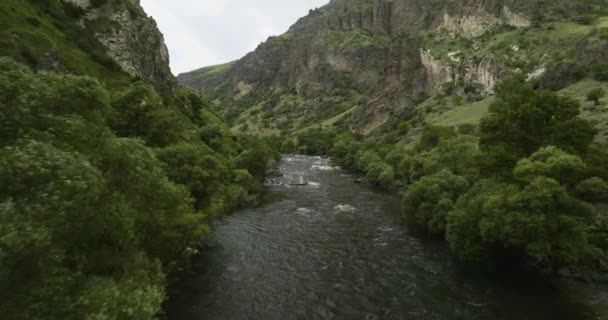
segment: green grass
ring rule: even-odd
[[[599,131],[595,141],[602,143],[608,143],[608,96],[603,98],[600,102],[600,105],[596,106],[594,102],[587,100],[587,94],[592,90],[598,88],[603,88],[608,94],[608,83],[604,82],[600,82],[590,79],[584,79],[558,92],[561,94],[567,95],[580,101],[581,105],[581,116],[595,123],[596,127]]]
[[[244,132],[250,134],[260,137],[266,137],[274,135],[280,135],[281,131],[275,128],[266,128],[260,127],[259,122],[254,121],[250,120],[246,120],[246,122],[248,129]],[[243,133],[241,129],[244,125],[244,123],[231,127],[231,131],[235,133]]]
[[[14,0],[1,0],[0,5],[0,56],[8,56],[32,66],[36,66],[45,59],[45,55],[53,53],[59,56],[62,63],[70,72],[81,75],[88,75],[118,86],[125,81],[130,81],[130,77],[122,71],[118,65],[105,53],[105,49],[93,36],[91,31],[77,25],[74,21],[78,19],[78,12],[64,6],[58,1]],[[103,21],[99,20],[91,25],[95,28],[102,28]]]
[[[286,48],[287,47],[292,43],[293,39],[293,34],[289,32],[285,33],[281,35],[271,37],[264,43],[274,49]]]
[[[428,124],[446,126],[457,126],[465,124],[478,124],[480,119],[488,113],[488,109],[495,98],[491,96],[479,101],[460,105],[456,105],[449,97],[441,99],[431,98],[427,100],[418,106],[421,112],[425,112],[424,120]],[[596,106],[594,102],[587,100],[587,94],[592,90],[598,88],[603,88],[608,93],[608,83],[604,82],[600,82],[592,79],[585,79],[557,92],[560,94],[571,97],[579,101],[581,105],[581,116],[593,122],[599,131],[595,141],[602,143],[608,143],[608,95],[600,101],[600,105]]]
[[[355,106],[343,112],[328,119],[322,121],[320,124],[321,127],[324,128],[332,127],[333,126],[340,121],[345,119],[352,114],[353,111],[355,110],[356,106]],[[293,134],[299,134],[319,126],[319,124],[313,124],[294,131]]]
[[[608,27],[608,17],[601,17],[595,25],[588,25],[580,24],[570,21],[565,21],[546,23],[538,27],[533,27],[516,29],[509,27],[502,27],[477,38],[469,39],[458,37],[445,33],[422,36],[419,40],[423,48],[429,50],[435,58],[451,63],[449,53],[459,52],[460,56],[473,57],[486,57],[491,56],[510,67],[519,68],[527,72],[531,71],[540,65],[567,59],[575,59],[581,43],[592,35],[595,28],[601,28]]]
[[[234,62],[230,62],[222,64],[210,66],[205,67],[191,72],[198,81],[205,81],[208,79],[218,75],[226,71],[237,62],[232,61]]]
[[[430,98],[418,107],[428,112],[424,120],[429,124],[444,126],[458,126],[464,124],[478,124],[480,119],[487,114],[490,104],[494,101],[494,97],[488,97],[479,101],[470,103],[465,102],[461,105],[456,105],[451,96],[449,98],[441,100],[437,100],[434,98]]]
[[[335,51],[355,50],[366,47],[372,46],[382,48],[389,46],[391,40],[388,35],[371,34],[363,30],[354,30],[350,31],[335,31],[328,34],[322,39],[322,45],[330,50]]]

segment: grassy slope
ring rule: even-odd
[[[57,1],[13,0],[1,0],[0,5],[0,56],[11,56],[27,64],[35,66],[44,62],[46,54],[53,53],[59,56],[64,68],[75,74],[92,76],[108,83],[118,84],[123,81],[129,81],[130,77],[120,70],[119,66],[105,54],[105,50],[97,40],[93,37],[91,32],[74,23],[80,13],[76,11],[67,10]],[[101,28],[98,23],[94,28]]]
[[[447,126],[457,126],[465,124],[478,124],[480,119],[487,114],[489,105],[494,101],[494,97],[488,97],[480,101],[470,103],[456,104],[450,97],[442,99],[430,98],[418,106],[422,110],[428,110],[425,116],[425,123],[434,125]],[[608,83],[601,82],[588,78],[576,83],[559,91],[560,94],[566,95],[578,100],[581,104],[581,113],[583,117],[596,123],[600,132],[597,137],[597,141],[605,143],[608,142],[608,98],[606,97],[600,101],[600,105],[596,106],[593,101],[588,101],[587,94],[592,90],[598,88],[602,88],[608,93]]]
[[[529,72],[540,65],[567,59],[576,59],[576,44],[591,36],[596,30],[608,29],[608,17],[602,17],[592,24],[581,24],[570,21],[564,21],[542,24],[541,26],[521,29],[502,28],[476,39],[467,39],[456,37],[450,34],[427,35],[419,38],[423,48],[430,51],[437,58],[447,62],[451,62],[450,57],[492,57],[508,66],[514,67]]]
[[[608,83],[604,82],[600,82],[590,79],[586,79],[565,88],[559,92],[581,101],[581,106],[582,116],[585,118],[595,122],[597,127],[600,131],[596,139],[599,142],[608,143],[608,99],[606,98],[602,99],[597,107],[594,102],[587,100],[587,94],[592,90],[598,88],[602,88],[608,92]]]
[[[475,102],[458,104],[451,97],[446,99],[442,107],[444,111],[428,113],[425,120],[428,124],[444,126],[456,126],[464,124],[478,124],[479,120],[487,113],[489,105],[491,104],[494,99],[493,97],[488,97],[480,101]],[[437,104],[441,105],[441,102],[431,98],[420,105],[424,108],[432,108]]]
[[[597,34],[608,31],[608,17],[601,17],[591,24],[581,24],[570,21],[564,21],[549,23],[536,27],[521,29],[502,29],[473,40],[459,38],[446,34],[440,34],[433,36],[426,36],[421,38],[423,48],[430,50],[433,56],[451,64],[449,53],[460,52],[456,56],[480,57],[489,56],[496,58],[501,63],[530,72],[542,65],[546,65],[559,61],[577,59],[576,51],[578,44],[585,42],[585,46],[593,42]],[[480,119],[487,114],[489,105],[494,101],[493,97],[487,97],[480,101],[470,103],[466,102],[462,103],[452,97],[439,98],[433,97],[421,103],[418,107],[424,118],[424,123],[428,124],[446,126],[458,126],[464,124],[478,124]],[[596,88],[601,87],[608,91],[608,84],[589,79],[584,79],[560,91],[560,93],[573,97],[581,102],[581,109],[583,117],[597,122],[600,133],[597,141],[608,142],[608,118],[606,101],[602,102],[600,106],[595,106],[593,102],[586,100],[588,92]]]
[[[192,73],[197,81],[199,81],[203,82],[210,78],[214,76],[216,76],[223,72],[227,70],[233,65],[236,63],[234,62],[230,62],[222,64],[205,67],[194,71]]]

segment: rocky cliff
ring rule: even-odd
[[[49,1],[27,0],[5,0],[0,3],[0,55],[15,57],[38,70],[48,70],[87,75],[113,82],[140,79],[152,83],[161,91],[171,91],[177,83],[170,70],[168,53],[163,37],[154,20],[145,13],[138,0],[55,0]]]
[[[250,98],[247,103],[232,103],[235,109],[231,113],[243,112],[259,103],[270,109],[278,107],[277,99],[266,99],[270,96],[291,95],[306,99],[313,99],[341,87],[361,93],[362,99],[357,100],[351,129],[359,133],[369,134],[393,119],[406,119],[414,114],[417,97],[431,95],[447,85],[457,84],[461,91],[474,90],[478,96],[491,94],[496,83],[505,76],[522,71],[539,78],[545,70],[544,66],[553,62],[545,58],[529,57],[532,50],[521,49],[516,45],[498,49],[489,46],[496,34],[531,29],[534,23],[541,21],[560,21],[570,14],[588,9],[582,1],[557,1],[548,7],[545,1],[497,0],[333,0],[323,8],[312,10],[308,16],[301,19],[285,34],[271,38],[240,60],[222,68],[207,68],[178,76],[181,82],[227,101]],[[315,123],[300,123],[288,117],[295,129]],[[335,111],[343,112],[344,108]]]
[[[109,1],[92,3],[88,0],[65,0],[83,9],[84,13],[80,20],[81,26],[94,25],[102,25],[104,27],[93,29],[94,35],[106,49],[109,56],[118,63],[123,70],[133,77],[144,79],[154,83],[157,87],[165,89],[174,85],[174,78],[171,72],[169,62],[169,54],[162,34],[159,30],[154,19],[148,16],[141,7],[139,0],[126,0],[122,3]]]

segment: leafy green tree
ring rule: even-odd
[[[401,146],[396,146],[390,149],[392,150],[385,156],[384,160],[386,163],[394,168],[397,168],[403,159],[409,156],[408,151],[405,147]]]
[[[195,128],[188,118],[176,110],[165,107],[161,98],[156,92],[152,86],[142,83],[138,83],[125,89],[114,96],[112,102],[114,113],[112,119],[112,126],[119,136],[126,137],[137,137],[145,140],[150,144],[154,146],[164,146],[185,141],[193,141]]]
[[[529,262],[541,268],[556,270],[560,266],[588,263],[596,253],[589,239],[589,230],[587,226],[592,210],[590,205],[573,197],[554,179],[542,176],[538,176],[521,188],[514,185],[502,185],[487,181],[482,182],[459,200],[448,218],[447,239],[454,250],[463,261],[481,261],[490,255],[496,259],[501,257],[527,257]]]
[[[255,200],[267,160],[273,156],[263,142],[237,159],[232,159],[243,148],[234,137],[213,137],[221,147],[214,151],[204,144],[199,133],[214,133],[218,120],[189,94],[161,98],[150,86],[140,83],[124,85],[122,91],[111,95],[100,82],[91,78],[49,73],[36,73],[6,58],[0,58],[0,226],[0,313],[14,319],[150,319],[158,316],[165,297],[166,278],[189,259],[203,236],[208,233],[207,218],[211,213],[228,211],[240,202]],[[234,168],[233,161],[257,174],[255,178],[247,171]],[[197,123],[206,123],[211,130],[200,130]],[[157,154],[147,144],[162,147]],[[195,207],[193,195],[198,203],[209,204]],[[185,103],[183,111],[174,103]]]
[[[558,148],[553,146],[549,146],[538,150],[528,158],[520,160],[514,169],[514,176],[521,181],[530,181],[534,179],[538,176],[543,176],[556,179],[561,185],[572,186],[578,182],[583,176],[585,169],[585,165],[581,159],[577,156],[569,154]]]
[[[479,181],[471,187],[469,191],[459,197],[453,209],[447,216],[446,238],[452,250],[462,262],[469,263],[480,264],[487,263],[491,264],[494,260],[492,258],[499,253],[495,248],[500,248],[499,244],[490,240],[484,240],[480,227],[480,223],[486,219],[488,209],[502,197],[518,192],[516,186],[501,184],[491,179],[484,179]]]
[[[452,211],[455,201],[468,190],[469,186],[465,178],[455,175],[448,170],[444,170],[432,175],[423,177],[421,180],[413,184],[405,194],[402,201],[402,209],[405,215],[409,217],[418,224],[426,228],[430,233],[439,235],[444,234],[448,212]]]
[[[273,158],[273,152],[269,148],[264,145],[257,144],[259,145],[252,145],[250,149],[245,150],[234,159],[234,166],[238,169],[242,169],[246,170],[258,181],[262,181],[265,179],[265,175],[268,169],[269,159]]]
[[[585,154],[596,132],[591,123],[579,117],[579,105],[577,101],[546,91],[536,91],[529,86],[522,77],[516,77],[501,84],[497,89],[498,100],[491,105],[489,114],[480,121],[480,148],[485,153],[484,166],[488,174],[508,174],[519,158],[528,156],[543,146],[553,145],[563,150],[576,154]]]
[[[577,184],[574,190],[574,194],[580,198],[593,203],[596,202],[604,202],[608,200],[608,183],[602,179],[597,177],[593,177],[588,179],[584,180]]]
[[[357,152],[363,148],[362,144],[350,135],[341,135],[336,138],[337,140],[333,145],[329,152],[332,157],[342,165],[348,168],[355,169],[356,163],[356,158]]]
[[[155,257],[166,263],[179,259],[188,247],[199,240],[202,236],[208,232],[205,215],[195,211],[192,205],[193,201],[186,187],[171,182],[167,177],[161,161],[156,158],[155,154],[140,141],[126,138],[110,140],[103,148],[104,158],[101,166],[106,173],[110,186],[128,200],[130,208],[137,213],[134,217],[136,223],[138,236],[141,241],[141,245],[151,257]]]
[[[394,186],[395,181],[395,177],[394,170],[393,168],[389,166],[385,166],[384,169],[377,178],[377,180],[378,184],[387,189],[389,189]]]
[[[417,150],[427,150],[431,149],[435,147],[439,144],[442,139],[447,139],[455,137],[456,135],[455,129],[451,127],[433,126],[426,126],[423,130],[422,134],[416,146]]]
[[[0,189],[0,248],[0,295],[2,299],[0,309],[18,319],[45,318],[72,318],[78,314],[103,314],[107,303],[115,303],[117,296],[115,292],[101,291],[97,284],[102,281],[121,283],[130,280],[128,271],[121,276],[118,270],[128,270],[138,264],[141,283],[132,281],[131,288],[146,287],[154,292],[155,299],[131,304],[133,314],[156,315],[164,298],[164,283],[161,276],[154,284],[147,279],[157,267],[144,257],[138,258],[137,240],[134,223],[120,198],[112,194],[101,172],[82,156],[59,150],[50,145],[36,142],[23,142],[14,147],[6,147],[0,151],[0,180],[5,182]],[[89,302],[80,299],[87,294],[95,294],[98,300]],[[133,292],[122,292],[125,297]]]
[[[451,139],[442,141],[433,149],[426,154],[422,163],[423,167],[423,171],[425,175],[433,174],[446,168],[455,174],[473,178],[478,174],[477,161],[480,154],[478,144],[478,138],[473,136],[462,135]]]
[[[379,155],[374,151],[364,149],[357,152],[355,156],[355,167],[360,170],[365,172],[371,164],[379,164],[383,162]]]
[[[326,132],[320,128],[313,128],[305,131],[297,136],[298,145],[304,154],[317,155],[323,155],[327,154],[332,145],[333,136],[327,132]]]
[[[160,149],[157,153],[158,158],[166,164],[167,172],[170,179],[179,184],[187,186],[197,203],[197,208],[200,209],[204,207],[205,201],[215,193],[221,185],[227,181],[229,177],[229,169],[216,156],[214,152],[204,145],[183,144],[173,145],[163,149]]]

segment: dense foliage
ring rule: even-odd
[[[197,246],[209,231],[208,217],[256,202],[271,150],[261,143],[248,143],[246,148],[206,110],[205,100],[179,87],[173,95],[162,98],[147,84],[138,82],[111,93],[97,80],[86,77],[35,72],[9,59],[0,58],[0,212],[0,312],[9,319],[149,319],[157,315],[164,300],[167,280],[197,250]]]

